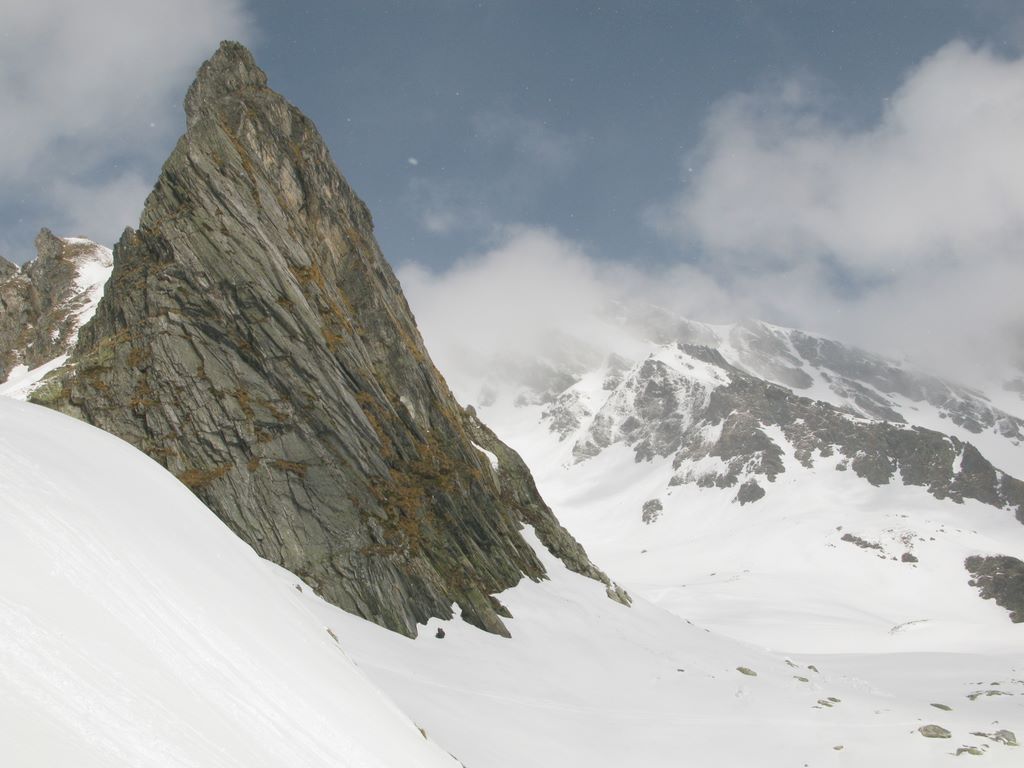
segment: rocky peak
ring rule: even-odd
[[[37,252],[37,257],[33,262],[29,262],[40,268],[48,264],[53,264],[59,261],[64,261],[63,257],[64,253],[65,243],[62,239],[53,234],[49,229],[44,227],[40,230],[35,239],[35,245]]]
[[[267,88],[267,75],[257,66],[251,52],[244,46],[234,41],[223,41],[214,55],[201,66],[194,81],[188,91],[184,103],[187,121],[189,127],[205,113],[216,112],[220,101],[226,98],[238,99],[244,98],[246,90]]]
[[[78,238],[60,238],[44,227],[35,240],[37,257],[19,268],[6,262],[0,263],[0,383],[7,381],[14,367],[22,365],[30,369],[37,368],[67,353],[76,341],[79,326],[87,320],[99,299],[111,265],[110,251],[90,241]]]
[[[42,228],[35,240],[37,257],[24,265],[21,271],[30,279],[33,289],[29,294],[37,312],[43,312],[61,303],[74,289],[74,280],[77,273],[75,261],[70,252],[66,252],[66,243],[52,233],[49,229]]]
[[[409,635],[431,617],[450,617],[455,603],[465,620],[504,635],[507,612],[494,596],[523,578],[542,579],[545,567],[519,531],[530,524],[544,545],[571,568],[607,583],[611,596],[625,600],[549,512],[520,458],[458,405],[430,359],[397,280],[378,248],[369,211],[340,174],[313,123],[266,85],[250,54],[237,43],[225,43],[202,68],[187,97],[188,124],[145,204],[138,230],[127,229],[114,249],[114,272],[95,318],[83,331],[70,365],[35,394],[35,399],[88,421],[134,444],[170,469],[257,552],[295,572],[335,605]]]

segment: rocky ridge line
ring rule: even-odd
[[[960,501],[968,498],[1011,511],[1024,524],[1024,483],[993,466],[972,444],[928,429],[866,419],[830,404],[799,396],[791,390],[748,374],[727,362],[719,351],[705,346],[679,344],[647,359],[617,380],[605,402],[593,414],[582,407],[571,391],[546,412],[553,429],[570,423],[580,430],[572,451],[577,461],[586,461],[617,441],[632,446],[637,462],[671,456],[675,471],[671,485],[694,484],[703,487],[740,488],[735,500],[742,504],[758,501],[774,479],[785,471],[784,452],[791,446],[798,461],[809,467],[822,459],[837,459],[836,469],[849,470],[873,485],[885,485],[899,477],[906,485],[923,486],[932,496]],[[774,436],[773,429],[780,430],[783,445]]]

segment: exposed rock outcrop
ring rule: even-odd
[[[970,585],[978,588],[983,599],[994,599],[997,604],[1009,611],[1011,621],[1017,623],[1024,622],[1024,562],[1017,558],[1005,555],[989,556],[976,555],[966,558],[964,565],[971,575]]]
[[[660,499],[654,498],[643,502],[641,519],[644,524],[653,524],[659,519],[664,509],[663,504]]]
[[[4,258],[3,256],[0,256],[0,281],[4,281],[18,271],[18,267]]]
[[[74,346],[80,325],[87,320],[102,293],[103,285],[110,273],[111,255],[109,250],[87,240],[76,238],[60,238],[43,228],[36,239],[37,257],[20,268],[0,258],[0,383],[7,380],[15,366],[22,365],[33,369],[65,354]]]
[[[520,529],[531,524],[541,542],[572,569],[602,581],[615,599],[627,600],[590,561],[543,503],[521,459],[457,403],[429,357],[397,281],[375,242],[371,214],[340,174],[312,122],[267,86],[266,77],[243,46],[226,42],[201,68],[185,100],[187,126],[146,202],[138,229],[127,229],[114,249],[114,272],[94,320],[84,328],[70,365],[35,394],[35,399],[119,435],[168,467],[257,552],[298,574],[327,599],[344,609],[411,636],[430,617],[449,618],[456,603],[464,619],[491,632],[506,634],[505,610],[493,595],[527,578],[542,579],[546,571]],[[497,470],[473,443],[497,456]]]

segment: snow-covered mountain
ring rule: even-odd
[[[44,228],[36,239],[37,258],[19,267],[0,259],[0,395],[22,399],[26,398],[45,375],[63,365],[77,341],[79,329],[93,317],[113,268],[112,250],[84,238],[56,236]]]
[[[595,338],[568,337],[553,333],[546,349],[528,362],[503,358],[500,351],[472,369],[470,376],[456,377],[457,391],[472,402],[487,406],[499,391],[506,395],[511,387],[521,403],[547,403],[560,397],[570,401],[585,376],[602,371],[601,389],[609,390],[627,370],[664,347],[703,346],[716,350],[728,364],[747,374],[788,389],[798,395],[823,402],[867,419],[927,427],[975,444],[998,465],[1024,462],[1024,404],[1012,388],[990,387],[985,392],[915,370],[911,365],[890,360],[817,335],[752,320],[733,325],[712,325],[681,318],[657,307],[615,307],[595,325]],[[562,429],[556,417],[551,419],[556,429]]]
[[[110,435],[43,408],[0,398],[0,554],[4,630],[0,635],[0,746],[7,765],[133,766],[436,766],[462,764],[476,768],[583,765],[600,767],[693,765],[940,765],[968,747],[990,765],[1016,765],[1024,666],[1015,637],[964,636],[954,652],[917,654],[913,626],[893,635],[903,653],[813,656],[777,654],[712,632],[639,599],[631,608],[607,599],[603,584],[568,570],[527,528],[525,536],[548,570],[548,580],[523,582],[501,594],[512,636],[506,639],[461,621],[432,619],[414,640],[324,603],[300,578],[258,557],[162,467]],[[978,618],[999,610],[978,601]]]
[[[757,322],[712,327],[650,309],[616,319],[622,352],[600,357],[585,352],[607,341],[559,340],[567,355],[549,354],[532,368],[496,359],[492,369],[501,375],[460,381],[462,396],[472,393],[481,417],[526,458],[546,499],[593,556],[630,589],[666,608],[729,634],[787,651],[952,649],[967,635],[1022,642],[1022,617],[1024,558],[1024,410],[1011,399],[963,387],[821,337]],[[978,597],[994,597],[1003,609]]]

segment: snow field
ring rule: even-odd
[[[108,768],[113,766],[302,767],[452,766],[456,765],[362,675],[293,588],[285,588],[261,560],[171,475],[128,444],[79,422],[43,408],[0,398],[0,604],[0,749],[5,767],[65,766]]]

